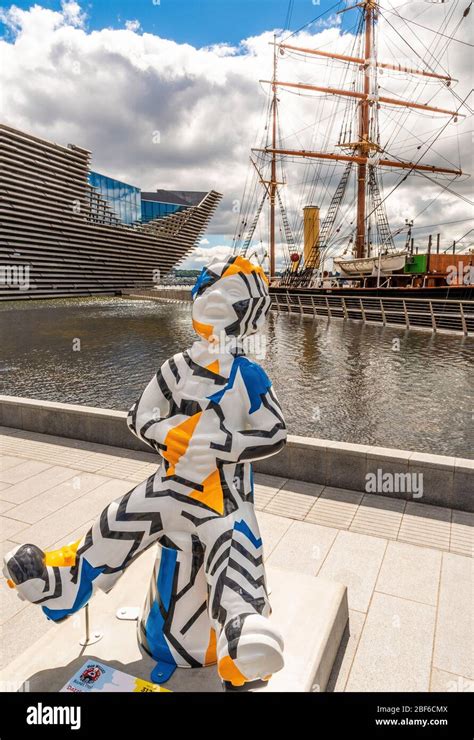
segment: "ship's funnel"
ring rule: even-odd
[[[320,223],[320,210],[318,206],[304,206],[304,268],[319,268],[320,254],[317,245],[319,239]]]

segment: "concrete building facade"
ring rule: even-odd
[[[222,196],[216,192],[178,191],[161,190],[145,193],[138,188],[90,170],[90,151],[74,145],[58,145],[0,124],[0,300],[119,294],[138,287],[151,287],[197,245]]]

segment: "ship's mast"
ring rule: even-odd
[[[272,88],[273,94],[271,106],[272,108],[272,146],[271,171],[271,175],[269,193],[270,209],[269,230],[270,228],[269,239],[270,248],[269,269],[269,277],[272,278],[275,274],[275,199],[277,186],[276,177],[276,137],[277,115],[277,88],[276,83],[277,61],[277,51],[276,38],[274,35],[273,77],[273,84]]]
[[[275,276],[275,208],[278,183],[276,177],[276,156],[288,156],[357,163],[357,205],[355,239],[356,258],[364,257],[366,250],[366,197],[371,155],[375,152],[385,153],[377,143],[370,140],[370,113],[373,106],[388,105],[449,115],[455,121],[460,114],[458,110],[451,110],[413,101],[379,95],[378,90],[372,81],[374,69],[386,69],[402,71],[401,67],[388,62],[381,62],[374,58],[374,22],[378,13],[378,0],[361,0],[340,12],[346,12],[359,7],[363,14],[362,31],[364,43],[364,57],[355,57],[291,45],[274,41],[273,75],[272,80],[260,80],[271,85],[272,93],[271,109],[272,129],[272,144],[262,149],[254,147],[253,151],[271,155],[271,180],[261,182],[268,186],[268,195],[270,203],[270,275]],[[345,142],[342,146],[351,150],[351,154],[277,148],[277,91],[279,87],[301,90],[306,90],[359,100],[358,137],[355,142]],[[305,83],[277,80],[277,47],[282,54],[286,49],[342,61],[364,67],[363,91],[332,88]],[[394,160],[380,156],[374,166],[434,173],[442,173],[458,176],[463,174],[461,170],[457,170],[398,159]],[[451,77],[422,69],[410,68],[403,70],[411,74],[438,79],[446,85],[451,84]]]
[[[365,158],[370,154],[371,145],[369,138],[369,120],[370,110],[369,97],[371,93],[372,55],[372,29],[374,6],[374,0],[366,0],[363,7],[364,21],[365,46],[363,99],[359,102],[359,139],[357,148],[360,156]],[[365,257],[365,232],[367,173],[367,163],[358,163],[357,203],[356,234],[356,257]]]

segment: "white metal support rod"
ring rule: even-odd
[[[462,301],[459,304],[461,320],[462,325],[463,333],[466,337],[468,335],[468,331],[464,313]]]
[[[331,320],[332,317],[331,310],[328,298],[329,297],[325,296],[325,299],[328,312],[328,316]]]
[[[85,647],[96,643],[102,639],[103,635],[100,631],[94,631],[91,636],[90,631],[89,608],[89,604],[86,604],[84,611],[85,611],[85,637],[80,640],[79,643],[80,645]]]
[[[406,326],[409,330],[410,328],[410,324],[409,317],[407,309],[405,300],[403,298],[403,306],[405,318]]]
[[[344,314],[344,318],[346,319],[348,318],[348,314],[346,305],[345,298],[343,297],[341,298],[342,304],[342,306]]]
[[[429,301],[429,306],[431,315],[432,325],[433,332],[436,333],[437,330],[436,319],[431,301]]]

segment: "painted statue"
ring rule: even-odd
[[[158,662],[151,678],[159,683],[166,681],[177,667],[197,667],[216,663],[221,680],[236,686],[258,679],[266,680],[283,666],[283,640],[269,618],[270,609],[262,557],[262,542],[254,511],[252,461],[276,454],[286,442],[286,430],[281,408],[266,373],[242,351],[247,338],[263,328],[270,303],[266,277],[261,267],[239,256],[204,267],[193,289],[193,326],[200,338],[191,348],[172,357],[163,364],[128,414],[128,426],[134,434],[159,453],[163,460],[156,473],[125,495],[109,504],[82,540],[48,553],[31,544],[21,545],[6,556],[4,573],[22,598],[40,605],[49,619],[59,621],[83,607],[97,587],[107,592],[133,560],[154,543],[161,545],[138,626],[138,638],[142,647]]]

